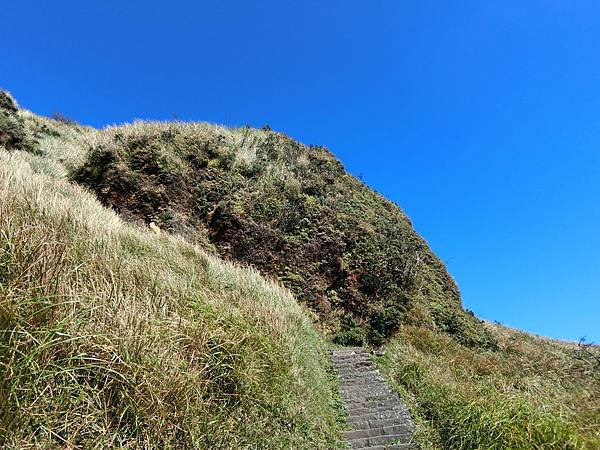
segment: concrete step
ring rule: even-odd
[[[369,450],[415,450],[418,448],[412,444],[394,444],[392,445],[379,446],[369,447]]]
[[[381,399],[385,399],[394,398],[392,393],[383,390],[379,391],[372,390],[364,391],[356,390],[358,391],[349,391],[341,395],[342,399],[344,403],[348,403],[372,401],[376,401]]]
[[[390,395],[389,396],[379,397],[375,399],[359,398],[353,400],[351,399],[345,399],[344,404],[346,408],[350,408],[363,407],[367,408],[372,407],[393,406],[400,403],[398,399]]]
[[[369,358],[369,354],[365,352],[361,353],[357,353],[351,354],[352,353],[342,354],[335,354],[331,356],[332,361],[350,361],[354,359],[367,359]]]
[[[392,394],[392,391],[386,385],[379,385],[369,386],[361,389],[345,387],[345,386],[340,388],[340,392],[342,396],[354,395],[377,396],[387,394]]]
[[[374,413],[382,413],[388,411],[404,411],[403,407],[400,403],[396,403],[396,404],[389,406],[376,407],[358,408],[346,408],[346,411],[349,417],[353,417],[359,415],[369,414]]]
[[[393,397],[387,397],[389,398],[382,397],[381,400],[371,401],[365,398],[359,400],[345,401],[343,402],[346,410],[358,408],[376,408],[381,407],[388,406],[392,407],[397,405],[401,405],[403,404]]]
[[[375,378],[383,382],[381,374],[377,371],[373,370],[360,372],[350,373],[341,373],[337,375],[340,380],[357,380],[369,378]]]
[[[355,373],[353,374],[361,373],[367,371],[371,371],[376,370],[374,366],[370,364],[360,364],[362,365],[354,366],[334,366],[338,374],[348,374]]]
[[[382,377],[379,371],[371,369],[362,371],[354,372],[337,372],[337,378],[346,380],[349,379],[359,379],[367,377],[377,377],[381,378]]]
[[[354,380],[346,380],[340,379],[339,381],[345,385],[344,390],[347,392],[351,390],[357,391],[360,390],[365,390],[370,388],[377,387],[382,381],[376,378],[368,378],[370,379]]]
[[[378,371],[364,371],[366,372],[359,373],[338,375],[338,379],[346,381],[360,381],[368,379],[370,380],[373,379],[379,382],[383,383],[383,379],[381,375]]]
[[[336,367],[337,374],[341,376],[356,375],[362,375],[366,373],[380,373],[377,369],[371,365],[363,365],[356,367]]]
[[[366,353],[362,353],[364,354],[357,354],[339,355],[335,355],[331,357],[332,361],[337,362],[337,361],[352,362],[362,360],[367,360],[371,361],[370,356]]]
[[[369,387],[362,390],[353,389],[355,390],[347,390],[341,393],[342,397],[345,401],[352,401],[356,398],[357,399],[363,398],[367,401],[376,401],[382,398],[396,398],[396,394],[389,389],[385,387],[381,387],[375,388]]]

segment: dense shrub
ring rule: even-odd
[[[365,331],[360,327],[352,315],[345,315],[340,322],[340,329],[335,335],[333,340],[336,344],[344,346],[362,346],[366,339]]]
[[[195,230],[199,244],[214,245],[222,256],[254,266],[266,275],[279,278],[333,330],[340,329],[339,317],[352,315],[363,330],[343,329],[345,342],[365,340],[379,346],[392,336],[400,323],[416,319],[410,315],[414,299],[420,299],[422,305],[438,299],[457,316],[463,315],[457,289],[444,267],[414,230],[409,220],[400,209],[346,173],[340,163],[324,147],[304,146],[281,134],[268,130],[226,129],[203,124],[135,124],[106,130],[90,150],[87,162],[74,173],[74,180],[92,189],[106,205],[135,220],[146,220],[150,216],[160,219],[159,226],[170,231]],[[440,317],[431,315],[422,320],[436,322]]]

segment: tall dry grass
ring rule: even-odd
[[[56,159],[0,150],[0,406],[0,445],[7,448],[116,448],[331,448],[336,445],[337,427],[333,388],[323,344],[304,312],[287,291],[261,277],[254,271],[222,262],[176,237],[155,234],[123,223],[114,213],[103,208],[92,195],[60,178],[62,164]]]

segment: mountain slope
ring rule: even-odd
[[[0,436],[9,436],[15,446],[62,442],[53,432],[102,446],[119,443],[137,448],[183,442],[202,446],[336,448],[336,408],[322,336],[316,333],[307,316],[337,344],[383,346],[377,364],[410,407],[417,426],[417,439],[422,448],[441,449],[566,449],[591,449],[600,447],[600,349],[544,339],[480,321],[462,308],[454,282],[400,209],[346,173],[336,159],[324,148],[305,146],[271,130],[229,129],[206,124],[141,122],[98,130],[61,120],[51,120],[16,108],[9,96],[1,96],[0,129],[2,168],[0,283],[2,331],[0,399],[14,406],[2,411]],[[101,367],[108,354],[116,364],[116,381],[136,375],[132,382],[119,384],[110,376],[89,380],[94,364],[80,364],[79,355],[90,355]],[[216,255],[253,267],[288,287],[311,312],[299,307],[289,293],[250,270],[221,262]],[[129,399],[124,410],[107,400],[119,395]],[[134,333],[124,323],[150,327],[152,333]],[[190,343],[203,334],[209,336],[194,352]],[[74,417],[88,417],[90,426],[78,428]],[[119,215],[102,208],[81,184]],[[163,231],[156,234],[145,225],[154,220]],[[44,344],[59,338],[59,351]]]
[[[74,172],[74,179],[93,190],[103,203],[117,210],[123,216],[140,222],[153,220],[164,229],[182,234],[192,241],[211,244],[224,257],[252,265],[265,274],[279,279],[320,316],[323,324],[335,333],[337,342],[358,345],[366,338],[371,344],[380,345],[396,331],[400,323],[424,325],[449,332],[461,342],[486,347],[494,346],[493,340],[473,317],[463,311],[456,286],[443,265],[412,227],[410,221],[399,208],[345,172],[340,163],[325,148],[304,146],[281,134],[268,130],[230,129],[204,124],[165,123],[136,123],[104,130],[91,147],[87,162]]]
[[[160,234],[123,222],[115,213],[101,206],[94,196],[66,180],[67,165],[77,160],[76,152],[64,157],[64,139],[76,144],[94,138],[96,131],[36,117],[23,112],[14,123],[36,125],[28,135],[37,150],[34,154],[15,148],[0,148],[0,447],[14,448],[335,448],[338,432],[335,388],[324,344],[307,315],[288,291],[262,278],[256,271],[226,263],[174,235]]]

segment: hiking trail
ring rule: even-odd
[[[367,349],[360,347],[335,348],[332,352],[332,361],[338,376],[341,396],[347,415],[346,420],[353,430],[342,432],[352,449],[387,450],[405,450],[417,448],[411,442],[414,432],[414,425],[407,409],[400,398],[387,384],[370,358]]]

